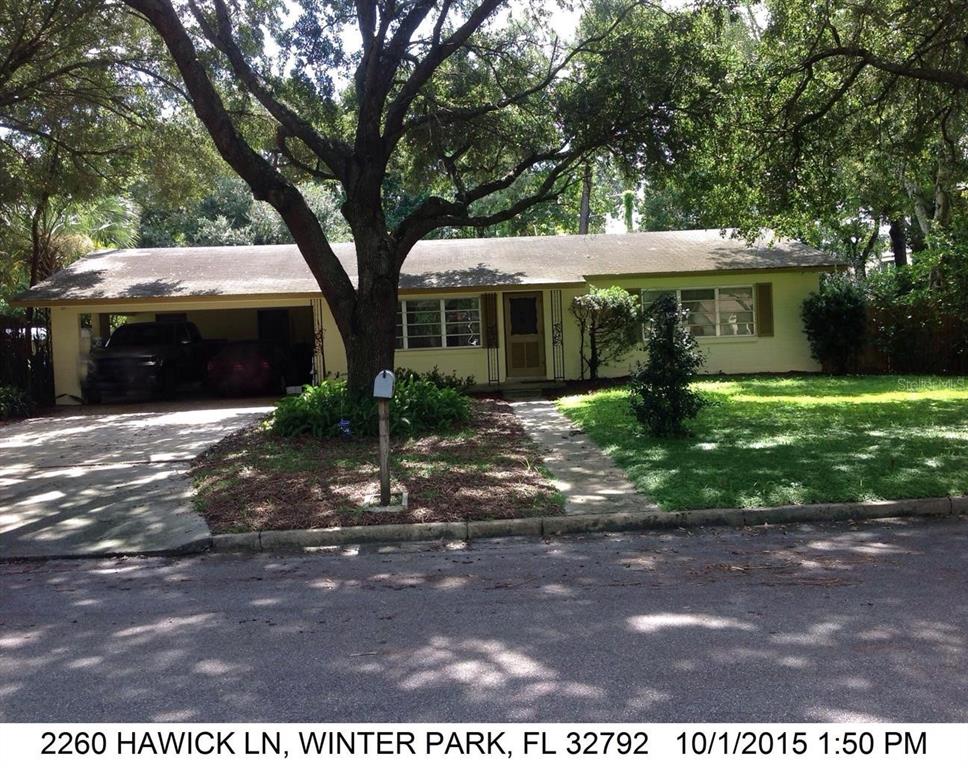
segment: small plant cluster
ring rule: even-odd
[[[271,421],[272,431],[281,436],[311,435],[316,438],[370,436],[377,434],[378,426],[376,401],[371,397],[352,397],[344,380],[327,380],[316,386],[307,386],[300,395],[285,398],[278,403]],[[403,376],[397,379],[390,408],[390,430],[393,435],[410,436],[452,429],[468,422],[470,418],[470,404],[467,396],[453,388],[437,386],[433,381]]]
[[[633,413],[652,435],[658,437],[677,436],[689,433],[684,423],[698,414],[706,401],[689,386],[703,366],[704,358],[697,342],[684,323],[687,313],[672,296],[662,296],[653,303],[648,312],[646,336],[648,356],[646,362],[637,366],[630,379],[630,397]]]
[[[475,376],[460,377],[455,370],[448,374],[441,371],[438,366],[434,366],[432,370],[425,372],[420,372],[407,368],[396,368],[394,372],[398,382],[405,379],[431,382],[439,388],[449,388],[465,394],[475,383]]]
[[[33,404],[28,394],[22,390],[16,387],[8,385],[4,385],[0,387],[0,420],[30,416],[33,410]]]

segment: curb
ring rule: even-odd
[[[584,533],[659,530],[713,526],[743,527],[811,522],[828,522],[916,517],[941,518],[968,514],[968,496],[921,499],[722,509],[663,512],[651,507],[640,511],[446,523],[395,524],[296,530],[265,531],[234,534],[216,534],[211,537],[211,549],[216,552],[279,552],[354,544],[386,544],[423,541],[470,541],[475,539],[526,536],[545,538],[555,536]]]
[[[101,559],[128,557],[175,557],[199,554],[209,551],[213,548],[213,536],[207,535],[190,541],[176,547],[151,550],[110,550],[60,554],[0,555],[0,563],[8,563],[35,561]],[[255,534],[240,534],[242,536]]]

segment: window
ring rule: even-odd
[[[412,299],[399,302],[396,321],[396,349],[481,347],[480,301],[478,297],[447,299]]]
[[[703,337],[755,336],[753,288],[749,285],[740,287],[663,290],[641,290],[641,304],[643,312],[647,312],[652,305],[661,295],[672,295],[676,297],[681,307],[688,312],[685,323],[694,336]]]
[[[718,310],[719,336],[749,336],[754,335],[753,291],[751,287],[740,287],[718,289]]]

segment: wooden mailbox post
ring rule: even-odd
[[[389,404],[393,394],[395,377],[392,371],[383,370],[375,377],[373,395],[377,400],[379,427],[380,498],[380,505],[385,507],[390,505],[390,477],[389,456],[390,452],[389,435]]]

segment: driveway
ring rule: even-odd
[[[269,400],[207,401],[66,408],[51,416],[36,418],[0,427],[0,558],[86,555],[189,550],[205,546],[210,532],[203,519],[193,511],[187,468],[193,457],[231,432],[258,420],[272,409]]]

